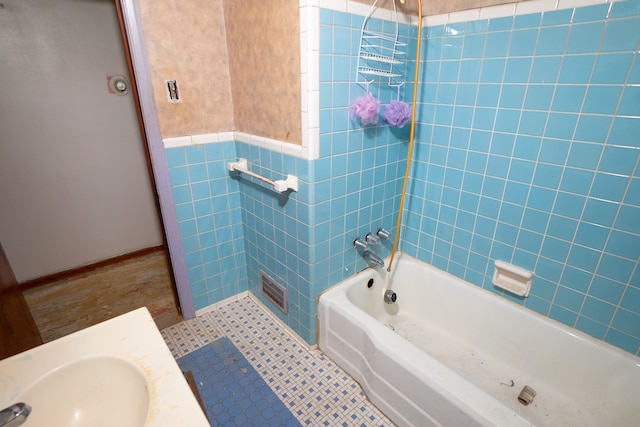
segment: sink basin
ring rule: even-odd
[[[150,399],[148,385],[144,374],[133,364],[123,359],[109,356],[101,356],[87,358],[72,362],[49,373],[30,386],[18,397],[18,401],[27,402],[33,409],[26,425],[47,425],[51,427],[100,427],[104,426],[135,427],[144,426],[148,411]]]
[[[0,410],[22,401],[33,408],[23,427],[114,427],[172,427],[176,426],[209,427],[209,423],[192,393],[179,367],[171,354],[147,309],[143,308],[131,312],[0,361]]]

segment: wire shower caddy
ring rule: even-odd
[[[375,0],[363,22],[358,56],[356,83],[367,86],[373,82],[386,80],[390,87],[399,88],[404,84],[403,74],[397,70],[406,63],[397,57],[406,56],[406,50],[401,50],[407,47],[407,43],[398,41],[399,26],[395,0],[392,0],[393,8],[393,16],[395,27],[391,34],[369,29],[370,25],[370,19],[375,11],[378,0]]]

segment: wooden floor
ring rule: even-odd
[[[48,342],[138,308],[147,306],[160,330],[184,320],[178,312],[175,295],[166,256],[163,250],[151,253],[91,271],[58,280],[52,283],[25,290],[24,295],[44,342]]]

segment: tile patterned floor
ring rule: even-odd
[[[235,346],[278,397],[303,426],[393,426],[394,424],[369,402],[359,385],[347,374],[319,350],[308,350],[289,334],[279,321],[249,297],[245,297],[197,318],[186,321],[162,330],[162,334],[173,355],[177,359],[219,339],[225,337]]]
[[[283,427],[299,427],[299,422],[232,343],[225,337],[217,340],[178,359],[178,363],[183,372],[191,371],[204,404],[208,419],[215,425],[224,426],[262,427],[266,426]]]

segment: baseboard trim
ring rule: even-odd
[[[164,246],[160,245],[141,249],[86,265],[55,273],[26,281],[20,283],[21,290],[26,290],[44,286],[55,282],[91,272],[95,270],[122,262],[149,255],[158,252],[164,251]]]
[[[247,291],[243,291],[239,293],[207,306],[201,309],[195,311],[196,317],[197,317],[210,312],[216,310],[233,302],[248,296],[249,292]]]

